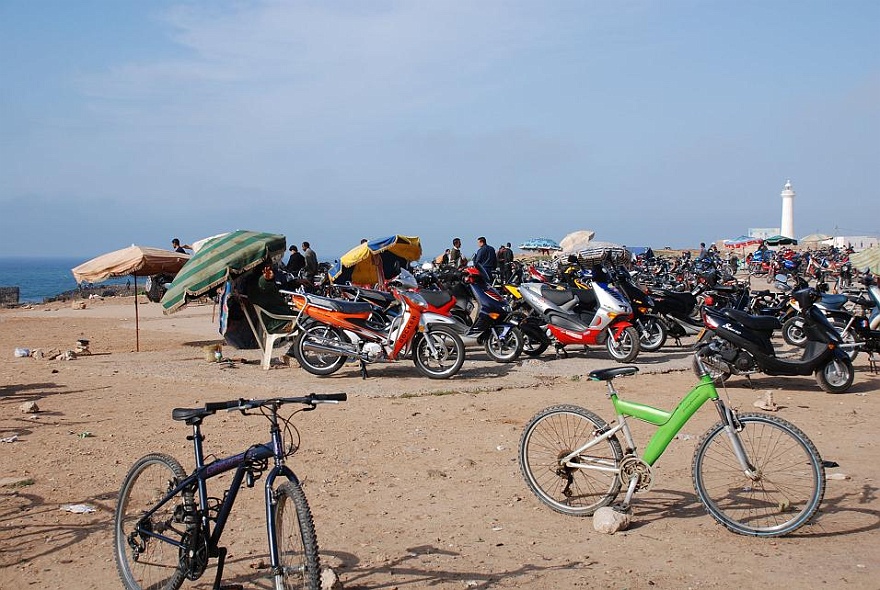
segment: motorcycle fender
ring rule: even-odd
[[[493,326],[486,330],[478,337],[477,342],[482,345],[486,340],[492,333],[497,333],[500,339],[504,339],[507,335],[515,326],[509,323],[501,323]]]
[[[624,330],[628,327],[632,327],[634,325],[627,320],[623,320],[625,321],[620,321],[611,326],[610,326],[609,330],[613,332],[615,340],[619,340]]]
[[[421,317],[422,325],[441,324],[449,325],[454,327],[461,324],[459,321],[450,316],[446,316],[432,312],[424,312]]]

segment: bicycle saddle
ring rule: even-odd
[[[591,371],[589,374],[589,379],[596,381],[607,381],[619,376],[626,376],[635,374],[639,371],[638,367],[632,366],[625,366],[623,367],[616,367]]]

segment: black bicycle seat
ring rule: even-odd
[[[607,381],[619,376],[626,376],[635,374],[639,371],[638,367],[632,366],[626,366],[624,367],[616,367],[591,371],[589,374],[589,379],[596,381]]]

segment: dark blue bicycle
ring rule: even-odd
[[[297,445],[284,442],[294,440],[295,429],[290,420],[298,411],[313,410],[319,403],[336,403],[347,400],[345,392],[260,400],[237,400],[205,404],[204,408],[172,410],[172,418],[192,426],[192,434],[186,438],[193,443],[196,469],[188,476],[177,460],[166,454],[148,454],[137,461],[128,472],[120,491],[114,521],[114,543],[117,568],[126,588],[130,590],[177,590],[185,579],[196,580],[205,572],[210,559],[218,558],[214,588],[219,589],[227,550],[219,542],[242,483],[250,487],[268,470],[265,481],[266,522],[273,587],[277,590],[301,589],[318,590],[320,586],[320,568],[317,541],[311,512],[299,481],[284,460],[296,450]],[[271,441],[255,445],[239,454],[205,463],[201,426],[204,419],[221,410],[238,410],[244,414],[257,410],[270,421]],[[222,499],[208,497],[207,480],[234,469],[232,480]],[[279,418],[279,409],[286,404],[299,404],[305,407],[284,418]],[[287,479],[276,486],[279,475]],[[275,464],[269,468],[270,458]]]

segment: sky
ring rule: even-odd
[[[292,245],[309,240],[321,260],[333,260],[365,238],[399,234],[420,236],[426,258],[436,256],[458,235],[468,255],[482,235],[494,246],[589,229],[601,240],[630,245],[680,248],[744,234],[750,228],[780,227],[781,192],[788,179],[793,184],[795,238],[816,232],[840,235],[880,235],[880,2],[793,0],[538,1],[446,0],[256,1],[0,0],[0,256],[93,256],[133,244],[169,248],[172,236],[188,242],[237,228],[282,233]]]

